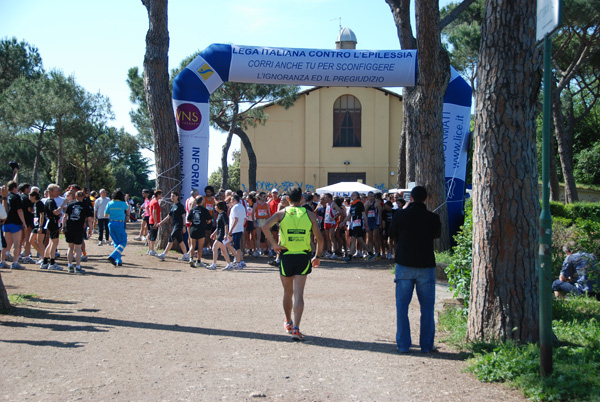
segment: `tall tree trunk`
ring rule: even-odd
[[[414,97],[415,87],[407,87],[402,90],[403,100],[403,123],[398,161],[398,174],[397,183],[400,188],[406,188],[407,183],[415,181],[414,155],[415,143],[414,139],[416,135],[414,131],[415,124],[412,120],[416,114]],[[410,8],[411,0],[386,0],[391,10],[397,30],[400,45],[402,49],[417,49],[417,43],[412,31],[412,27],[410,17]]]
[[[60,117],[58,120],[57,127],[59,144],[58,148],[57,163],[56,184],[63,188],[63,185],[63,145],[63,137],[62,120]]]
[[[578,196],[573,171],[573,135],[570,131],[564,115],[561,100],[561,95],[557,88],[556,83],[553,79],[552,90],[552,114],[555,133],[565,186],[565,203],[572,203],[578,201]],[[566,96],[567,102],[571,102],[570,97]],[[569,108],[569,103],[564,107]]]
[[[233,135],[233,126],[228,130],[226,141],[222,147],[221,164],[222,173],[221,182],[221,188],[228,189],[228,182],[229,176],[227,158]]]
[[[530,0],[486,0],[484,21],[479,59],[473,175],[473,262],[467,336],[468,340],[511,339],[523,342],[533,342],[539,338],[538,313],[538,289],[537,274],[539,199],[537,182],[536,145],[536,102],[541,78],[539,51],[535,48],[536,4]]]
[[[257,162],[257,158],[252,145],[250,139],[243,129],[239,127],[234,127],[233,133],[237,135],[240,139],[246,151],[248,157],[249,165],[248,171],[249,189],[251,191],[256,191],[256,182]],[[220,118],[216,118],[214,121],[222,130],[230,132],[232,127]],[[228,137],[230,143],[230,137]]]
[[[560,202],[560,186],[557,171],[556,160],[555,153],[554,155],[555,149],[554,136],[550,136],[550,150],[551,154],[550,159],[550,199],[553,201]],[[555,131],[554,130],[553,123],[551,127],[551,132]]]
[[[441,44],[441,34],[439,28],[439,1],[423,0],[416,0],[415,9],[417,27],[418,71],[418,84],[416,88],[416,102],[418,109],[416,116],[417,130],[416,141],[418,145],[415,150],[415,181],[426,188],[429,195],[427,204],[430,210],[434,210],[439,214],[442,224],[442,233],[440,239],[436,240],[436,248],[441,251],[450,248],[450,238],[448,228],[448,219],[446,197],[445,164],[443,138],[443,127],[442,120],[444,96],[450,77],[450,64],[448,54]]]
[[[404,108],[403,132],[406,136],[406,173],[407,181],[413,181],[425,187],[429,194],[428,207],[439,214],[443,225],[441,238],[436,241],[436,248],[441,251],[450,247],[448,228],[444,163],[442,116],[444,94],[450,78],[449,56],[441,44],[439,9],[439,1],[415,0],[417,36],[413,36],[410,21],[410,0],[385,0],[390,6],[398,31],[401,47],[405,49],[416,48],[418,52],[418,79],[417,86],[403,90]]]
[[[33,184],[37,186],[38,184],[39,169],[41,157],[41,152],[43,136],[45,131],[45,127],[41,127],[38,136],[36,150],[36,155],[34,160],[33,171],[33,176],[32,180]]]
[[[157,175],[156,184],[163,192],[164,198],[168,199],[168,194],[173,190],[179,191],[181,184],[181,157],[179,151],[179,143],[171,101],[172,96],[169,86],[168,57],[169,40],[168,25],[168,0],[142,0],[142,4],[147,8],[149,22],[149,27],[146,37],[146,50],[144,60],[144,90],[148,107],[154,140],[155,163]],[[161,229],[158,241],[159,248],[166,245],[169,233]],[[161,216],[166,216],[167,209],[164,202]]]
[[[3,283],[1,273],[0,275],[0,312],[4,312],[9,311],[12,307],[8,298],[7,292],[5,287]]]

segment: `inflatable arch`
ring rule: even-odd
[[[201,190],[206,186],[208,177],[209,122],[209,96],[226,81],[248,83],[281,84],[309,86],[391,87],[414,86],[416,82],[417,64],[417,50],[308,49],[265,47],[213,44],[200,53],[173,81],[173,104],[180,144],[182,180],[182,194],[188,194],[193,187]],[[455,233],[461,221],[465,180],[472,90],[453,68],[452,76],[444,98],[444,139],[449,229],[451,234]]]

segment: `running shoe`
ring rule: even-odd
[[[57,264],[55,263],[53,264],[49,264],[47,268],[49,270],[55,270],[59,271],[64,269]]]
[[[365,259],[367,261],[371,261],[376,259],[377,257],[377,255],[375,254],[368,254]]]
[[[13,262],[13,258],[11,254],[8,252],[6,252],[6,256],[5,257],[6,261],[11,262]]]
[[[109,256],[107,259],[111,264],[115,266],[117,265],[116,261],[113,257]]]
[[[343,260],[343,261],[350,262],[352,258],[352,256],[350,255],[348,255],[344,257]]]
[[[183,256],[177,259],[180,261],[182,261],[189,262],[190,260],[189,255],[186,253],[187,254],[183,254]]]
[[[216,263],[213,263],[208,266],[206,268],[210,270],[216,270],[217,266]]]
[[[100,246],[104,245],[102,244],[104,243],[100,240],[97,245]]]
[[[55,252],[55,259],[58,258],[60,258],[60,254],[57,250],[57,252]]]
[[[47,270],[50,264],[48,263],[43,263],[43,261],[40,265],[40,269],[45,269]]]
[[[75,271],[73,266],[69,266],[68,268],[68,272],[70,273],[74,273]]]
[[[153,250],[148,250],[147,254],[151,256],[157,256],[157,253]]]
[[[21,270],[26,269],[23,266],[18,263],[20,262],[13,262],[11,266],[11,269],[16,270]]]
[[[232,266],[233,270],[241,270],[242,268],[240,264],[238,263],[234,263]]]
[[[191,268],[196,268],[196,262],[192,259],[190,259],[189,264]]]
[[[258,251],[254,251],[253,256],[254,257],[258,257],[259,256],[259,252]]]
[[[23,263],[28,264],[36,264],[36,260],[35,260],[30,256],[28,256],[23,259]]]
[[[292,334],[292,339],[295,341],[304,341],[305,338],[304,337],[302,333],[300,332],[298,327],[293,327],[291,334]]]
[[[85,270],[84,270],[80,267],[76,267],[75,269],[75,273],[80,274],[85,274]]]
[[[138,236],[133,239],[133,240],[137,241],[141,241],[142,239],[142,237],[140,236]]]
[[[243,261],[242,261],[237,265],[239,265],[239,269],[242,269],[247,267],[246,263]]]
[[[333,253],[332,255],[331,253],[330,259],[335,260],[336,260],[340,257],[335,253]]]
[[[155,256],[161,260],[161,261],[165,261],[166,256],[165,253],[160,253],[162,254],[156,254]]]
[[[0,268],[7,268],[7,264],[4,262],[0,262]]]
[[[276,267],[279,267],[280,263],[279,261],[275,260],[268,262],[268,264]]]
[[[201,261],[197,261],[195,264],[195,267],[198,268],[207,268],[207,265],[205,264]]]
[[[293,323],[292,321],[288,322],[284,319],[284,324],[283,324],[285,329],[288,334],[291,334],[293,329]]]
[[[81,257],[81,261],[86,262],[88,261],[88,257],[86,255],[82,255]]]
[[[227,264],[223,269],[222,267],[222,271],[230,271],[234,269],[232,265],[231,264]]]

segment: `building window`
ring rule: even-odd
[[[361,147],[361,105],[359,100],[355,97],[351,95],[344,95],[335,100],[333,111],[333,147]]]

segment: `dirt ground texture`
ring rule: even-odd
[[[307,338],[305,342],[294,342],[283,329],[282,290],[277,269],[268,265],[267,257],[247,258],[248,267],[240,271],[211,271],[176,260],[181,255],[172,251],[164,262],[147,255],[143,243],[129,240],[122,267],[114,267],[105,260],[113,247],[96,245],[97,241],[88,241],[89,261],[81,265],[87,272],[84,276],[40,269],[30,264],[25,271],[0,270],[9,294],[34,294],[38,296],[20,305],[10,315],[0,315],[0,399],[10,401],[122,400],[339,401],[523,401],[522,394],[501,384],[483,384],[465,371],[466,363],[459,358],[458,352],[437,341],[440,353],[423,355],[414,344],[411,353],[403,355],[396,353],[394,284],[390,261],[344,263],[325,260],[308,278],[305,293],[305,309],[301,329]],[[410,310],[413,342],[418,341],[419,306],[415,294]],[[446,286],[441,282],[437,287],[437,301],[450,297]],[[61,239],[59,264],[66,267],[64,244]],[[132,239],[138,226],[130,224],[127,231]]]

